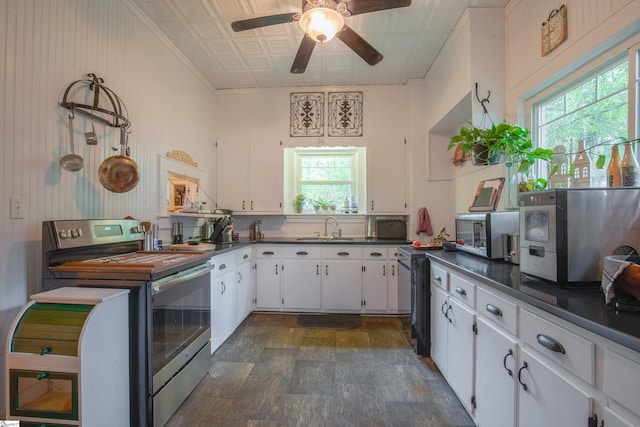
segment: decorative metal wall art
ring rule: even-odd
[[[541,36],[541,46],[542,56],[545,56],[567,39],[567,9],[565,5],[563,5],[558,9],[554,9],[550,14],[547,21],[542,23]]]
[[[290,98],[290,136],[295,137],[313,137],[324,136],[324,92],[310,92],[308,93],[291,93]]]
[[[328,133],[329,136],[348,136],[350,137],[363,135],[363,92],[330,92],[328,96],[328,102],[329,106],[328,117],[329,126]]]

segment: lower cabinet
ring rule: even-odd
[[[472,310],[454,299],[450,297],[449,300],[448,317],[450,321],[448,324],[448,343],[447,354],[448,374],[447,378],[452,388],[469,412],[473,410],[474,374],[475,349],[474,340],[475,315]]]
[[[235,268],[231,268],[229,264],[221,263],[211,272],[211,353],[218,349],[223,342],[232,334],[236,327],[236,273]]]
[[[285,248],[282,266],[282,306],[285,311],[319,311],[321,308],[321,290],[322,286],[320,270],[322,261],[320,256],[320,252],[319,248],[304,249],[297,247],[295,248]]]
[[[238,265],[236,269],[236,326],[243,322],[249,315],[253,311],[255,295],[255,276],[253,268],[253,264],[250,260]]]
[[[558,371],[543,357],[526,348],[522,348],[520,356],[520,367],[517,374],[519,383],[518,402],[518,427],[537,427],[541,426],[550,427],[587,426],[589,418],[593,415],[592,408],[592,396],[581,388],[563,373]]]
[[[478,316],[476,342],[476,367],[475,392],[477,406],[475,414],[477,424],[481,427],[514,427],[516,420],[516,381],[518,367],[517,358],[517,347],[516,340],[494,326],[489,322]]]
[[[391,272],[385,259],[380,261],[364,261],[362,269],[362,308],[363,312],[371,313],[380,312],[387,312],[388,306],[387,296],[388,282],[388,278]]]
[[[362,272],[361,261],[355,262],[347,260],[325,260],[322,267],[322,304],[323,310],[332,311],[361,312],[361,290]]]
[[[282,260],[278,249],[274,248],[258,246],[256,253],[256,309],[267,311],[279,311],[281,308],[281,292]]]
[[[444,376],[447,377],[448,371],[447,355],[448,351],[448,326],[449,320],[446,313],[448,306],[448,296],[447,292],[432,284],[431,289],[431,320],[430,324],[431,348],[430,355]]]

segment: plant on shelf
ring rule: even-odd
[[[443,227],[438,235],[432,239],[434,244],[435,243],[442,243],[448,241],[448,240],[450,236],[447,232],[446,227]]]
[[[293,201],[293,205],[297,213],[301,213],[303,209],[305,203],[306,197],[302,194],[298,194]]]

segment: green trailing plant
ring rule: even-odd
[[[484,158],[479,160],[488,160],[492,158],[501,157],[505,159],[505,165],[509,167],[516,165],[519,173],[528,173],[536,160],[551,161],[554,151],[534,146],[529,136],[529,130],[513,124],[507,123],[506,120],[496,125],[494,124],[487,128],[474,127],[471,123],[468,127],[462,126],[458,134],[452,136],[448,146],[448,151],[459,145],[463,153],[473,153],[477,146],[483,147],[485,151]]]

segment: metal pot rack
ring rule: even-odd
[[[116,93],[104,85],[104,80],[92,73],[89,73],[80,80],[75,81],[68,85],[65,91],[60,105],[65,108],[69,109],[72,113],[77,113],[81,115],[114,128],[120,128],[124,130],[130,127],[131,123],[125,115],[127,111],[123,102]],[[92,104],[77,103],[69,99],[70,95],[73,97],[77,90],[81,90],[82,86],[86,86],[87,92],[85,98],[89,100],[92,96]],[[100,103],[101,96],[106,100],[101,108]]]

